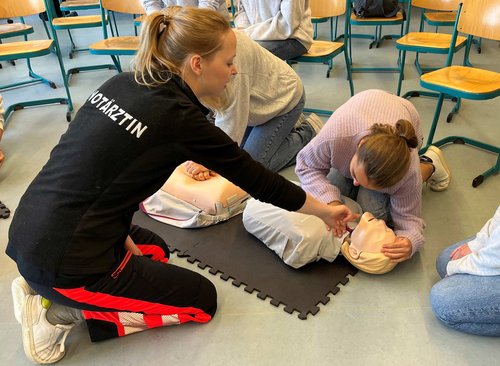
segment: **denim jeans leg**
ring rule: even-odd
[[[287,39],[286,40],[258,41],[258,43],[276,56],[283,60],[288,60],[298,56],[302,55],[308,51],[298,40],[294,39]]]
[[[331,184],[338,188],[342,196],[348,197],[355,201],[356,201],[359,187],[353,185],[353,180],[344,176],[334,168],[331,168],[329,174],[328,172],[327,178]]]
[[[389,204],[390,202],[390,198],[388,194],[381,193],[376,191],[367,189],[363,187],[359,187],[359,189],[356,201],[359,203],[364,212],[370,212],[378,219],[384,220],[386,222],[387,226],[393,228],[394,226],[390,212]]]
[[[485,336],[500,336],[500,276],[480,276],[465,274],[455,274],[441,280],[432,287],[430,294],[430,301],[432,310],[437,318],[450,328],[466,333]]]
[[[297,153],[311,140],[314,135],[313,129],[301,128],[294,129],[295,125],[303,110],[305,100],[303,95],[298,104],[289,112],[283,115],[274,118],[264,124],[247,129],[242,144],[242,148],[248,152],[254,160],[258,161],[268,168],[276,172],[286,167],[294,164]]]

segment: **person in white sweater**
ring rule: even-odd
[[[224,131],[257,161],[275,172],[294,164],[297,153],[317,134],[323,125],[323,121],[318,116],[311,114],[305,119],[302,114],[305,100],[304,89],[301,79],[288,64],[260,46],[241,31],[236,31],[237,45],[235,62],[238,72],[227,86],[221,98],[201,100],[204,104],[214,111],[215,125]],[[196,179],[204,180],[210,177],[209,170],[198,164],[187,164],[187,171]]]
[[[309,0],[237,0],[235,3],[236,10],[234,22],[236,28],[244,29],[245,33],[261,45],[280,58],[286,60],[299,56],[307,52],[311,46],[313,41],[313,30],[311,20],[311,12],[309,4]]]
[[[190,6],[195,7],[206,8],[218,11],[222,14],[229,20],[228,10],[226,0],[141,0],[144,8],[147,14],[150,14],[155,11],[158,11],[166,7],[171,6],[177,5],[182,6]]]
[[[500,336],[500,205],[494,215],[475,236],[464,240],[443,250],[437,259],[436,268],[442,279],[431,288],[430,299],[432,309],[437,318],[449,327],[470,334],[489,336]]]

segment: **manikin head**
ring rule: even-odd
[[[384,255],[381,251],[383,244],[393,243],[396,237],[393,231],[387,227],[384,221],[377,219],[369,212],[365,212],[361,217],[358,224],[351,234],[351,243],[344,242],[341,248],[342,253],[349,262],[359,269],[365,272],[375,274],[380,274],[387,273],[395,267],[396,263],[391,263],[389,258]]]

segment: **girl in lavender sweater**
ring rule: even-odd
[[[424,243],[423,232],[424,223],[421,216],[422,181],[426,182],[432,190],[439,191],[446,189],[450,180],[450,172],[439,149],[432,145],[419,160],[418,152],[422,139],[419,116],[413,105],[407,100],[390,94],[381,90],[367,90],[356,95],[335,111],[319,133],[297,156],[296,172],[304,189],[324,203],[335,205],[343,203],[341,195],[357,200],[363,210],[370,212],[378,219],[383,219],[395,232],[397,237],[394,243],[389,243],[383,247],[382,252],[394,262],[401,262],[410,258]]]

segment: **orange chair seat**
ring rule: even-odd
[[[60,6],[64,8],[78,7],[81,6],[89,6],[94,5],[99,6],[99,0],[66,0],[61,2]]]
[[[436,33],[428,32],[411,32],[396,40],[396,43],[405,46],[410,46],[431,48],[442,49],[448,49],[450,45],[452,36],[449,34]],[[458,46],[466,42],[466,37],[458,36],[456,41],[455,46]]]
[[[73,26],[93,24],[97,26],[102,24],[100,15],[90,15],[86,16],[82,16],[66,17],[54,18],[52,23],[55,27],[68,26]]]
[[[461,66],[451,66],[421,75],[421,80],[425,82],[467,93],[476,94],[485,94],[494,92],[500,90],[500,73],[471,67]]]
[[[105,51],[103,50],[131,51],[137,51],[139,48],[139,37],[135,36],[123,36],[119,37],[113,37],[106,39],[102,40],[91,45],[90,49]]]
[[[378,17],[358,18],[353,12],[351,15],[351,20],[357,22],[386,22],[403,21],[403,15],[401,11],[400,11],[393,17]]]
[[[314,40],[312,45],[306,54],[300,55],[303,57],[317,57],[326,56],[336,51],[345,44],[338,42],[320,41]]]
[[[451,12],[429,12],[425,13],[425,18],[430,21],[433,22],[455,22],[457,14],[457,13],[458,12],[455,11]]]
[[[50,49],[53,42],[52,40],[35,40],[31,41],[11,42],[10,43],[0,44],[0,56],[21,55],[27,53],[31,53],[43,51]]]
[[[32,27],[32,26],[20,23],[15,23],[11,24],[1,24],[0,27],[0,35],[7,35],[11,33],[22,31],[27,31],[33,28]]]
[[[145,15],[141,15],[135,18],[134,21],[134,22],[138,23],[142,23],[147,15],[143,14]]]

